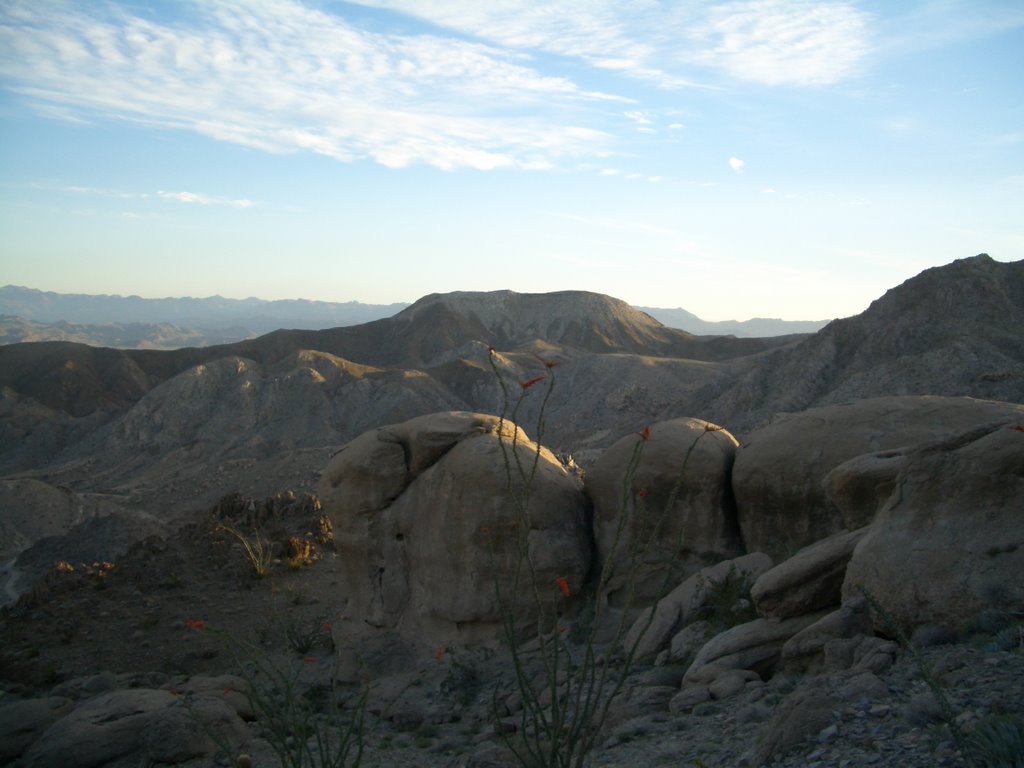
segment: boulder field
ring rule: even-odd
[[[920,672],[927,665],[947,692],[959,727],[967,734],[1019,717],[1024,666],[1020,645],[1024,532],[1024,406],[969,399],[884,398],[808,411],[737,439],[700,419],[673,419],[625,436],[584,474],[499,417],[467,412],[437,413],[365,432],[333,456],[322,475],[318,497],[285,495],[259,503],[234,494],[174,538],[147,538],[109,572],[66,568],[10,610],[0,657],[12,684],[0,704],[0,763],[25,766],[244,765],[278,765],[268,734],[274,715],[255,706],[267,664],[279,666],[307,697],[333,696],[345,708],[367,690],[366,768],[479,768],[513,766],[501,737],[524,730],[524,683],[546,700],[558,684],[543,670],[542,643],[562,636],[561,648],[580,657],[591,629],[594,652],[626,676],[608,703],[593,763],[608,768],[665,764],[927,768],[964,764],[937,724],[945,717]],[[304,561],[257,579],[225,526],[262,530],[277,540],[317,542]],[[509,617],[523,636],[516,667],[504,647]],[[747,507],[774,493],[767,526]],[[816,482],[768,484],[772,475],[801,478],[801,466]],[[912,638],[914,653],[900,653],[899,634]],[[757,469],[757,455],[771,455],[770,471]],[[251,645],[226,645],[227,635],[251,639]]]
[[[627,636],[643,654],[681,657],[672,648],[689,647],[701,606],[727,578],[742,578],[755,614],[717,638],[701,637],[687,679],[708,685],[722,669],[771,670],[786,657],[808,667],[818,662],[830,639],[850,639],[873,629],[889,637],[933,623],[957,631],[986,610],[1011,615],[1024,609],[1024,514],[1024,406],[969,398],[887,397],[809,410],[750,433],[741,444],[724,429],[697,418],[660,422],[614,443],[582,477],[506,419],[463,412],[438,413],[366,432],[336,454],[323,473],[318,491],[348,577],[346,615],[364,631],[389,630],[437,643],[493,643],[502,640],[502,616],[513,615],[519,627],[531,630],[572,614],[587,595],[639,622]],[[865,591],[888,615],[864,610]],[[878,648],[864,646],[859,654],[869,658]]]

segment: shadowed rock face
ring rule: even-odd
[[[548,450],[539,448],[511,423],[492,416],[466,413],[440,413],[368,432],[344,447],[325,470],[319,489],[325,512],[332,520],[336,545],[346,568],[345,613],[356,626],[364,623],[380,630],[394,629],[436,642],[493,642],[501,639],[503,610],[513,614],[524,632],[539,622],[553,621],[563,603],[579,591],[589,571],[591,554],[588,505],[579,485]],[[539,594],[527,586],[526,563],[521,556],[524,546],[529,553]],[[528,494],[517,467],[534,473]],[[497,598],[497,584],[505,605]]]
[[[903,450],[894,489],[852,555],[843,587],[844,597],[859,596],[861,588],[868,589],[906,631],[930,622],[958,630],[987,609],[1008,617],[1024,611],[1024,519],[1024,432],[1015,424],[979,427],[938,443]],[[881,632],[889,631],[883,618],[875,616],[875,625]]]
[[[843,405],[812,409],[787,416],[774,424],[748,434],[738,450],[732,476],[740,528],[749,551],[763,551],[780,561],[802,548],[840,531],[861,528],[873,519],[877,507],[853,502],[852,497],[838,504],[829,494],[824,478],[844,462],[864,454],[937,440],[975,426],[994,422],[1011,423],[1024,417],[1024,406],[962,398],[926,397],[894,397],[861,400]],[[837,475],[832,482],[841,482]]]
[[[643,433],[624,437],[609,448],[586,474],[586,491],[594,506],[594,533],[601,567],[613,569],[605,597],[614,605],[646,604],[656,600],[686,577],[708,565],[743,554],[743,547],[730,488],[729,476],[737,444],[731,433],[702,420],[683,418],[655,424]],[[630,584],[635,578],[636,594],[632,597]]]

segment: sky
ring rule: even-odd
[[[921,270],[987,251],[997,261],[1024,260],[1024,3],[1016,0],[740,0],[733,2],[655,2],[651,0],[365,0],[124,0],[0,1],[0,282],[65,293],[405,302],[433,292],[588,290],[650,307],[682,307],[709,321],[766,317],[807,320],[849,316]]]

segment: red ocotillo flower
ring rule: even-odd
[[[546,359],[535,353],[534,357],[546,367],[544,368],[550,369],[558,365],[558,361]]]
[[[642,487],[637,491],[637,495],[642,498],[646,496],[648,492],[646,488]]]
[[[545,379],[547,377],[544,375],[538,375],[528,380],[520,382],[520,386],[525,390],[529,388],[535,384]]]
[[[651,435],[651,430],[650,426],[645,426],[641,431],[637,433],[641,438],[645,441],[649,439]]]
[[[562,592],[564,596],[569,597],[571,593],[569,585],[567,579],[564,577],[556,577],[555,582],[558,587]]]
[[[201,619],[186,619],[185,624],[186,628],[194,630],[203,630],[206,626],[206,622]]]

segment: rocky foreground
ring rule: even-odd
[[[323,472],[318,496],[287,494],[259,501],[232,494],[184,529],[138,543],[118,563],[57,563],[43,581],[0,615],[0,760],[17,766],[276,765],[309,744],[314,765],[363,711],[364,766],[514,766],[511,748],[532,742],[545,721],[566,735],[574,726],[579,676],[566,673],[566,658],[585,665],[589,650],[612,684],[589,699],[608,703],[607,717],[599,717],[587,765],[806,766],[1016,766],[1024,759],[1024,517],[1024,406],[959,398],[872,399],[796,414],[738,440],[716,425],[697,419],[671,419],[620,439],[584,474],[539,446],[507,419],[450,411],[371,430],[334,455]],[[508,620],[517,635],[518,668],[509,653]],[[534,566],[530,577],[515,578],[526,552]]]

